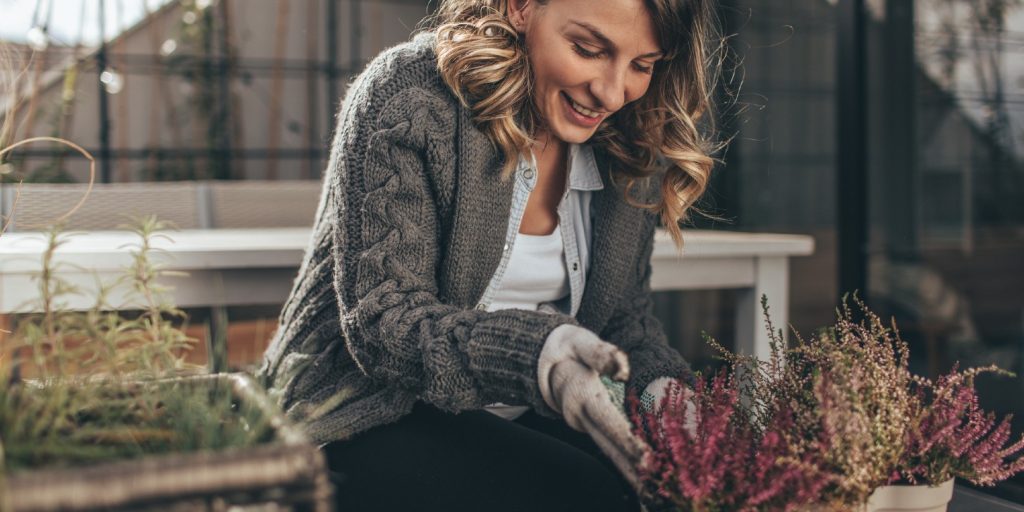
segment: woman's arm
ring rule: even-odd
[[[620,303],[601,333],[601,338],[612,342],[628,353],[631,373],[626,385],[626,393],[634,389],[639,396],[650,383],[661,377],[681,378],[689,385],[693,386],[693,374],[688,364],[677,350],[668,345],[667,339],[661,324],[654,314],[650,287],[651,265],[656,218],[651,214],[646,214],[643,234],[644,248],[636,262],[630,287],[626,290]]]
[[[455,179],[456,173],[455,107],[433,92],[413,86],[390,97],[375,120],[347,108],[339,127],[340,133],[331,154],[330,211],[334,228],[333,256],[336,266],[334,286],[339,298],[342,331],[348,350],[362,371],[374,381],[402,388],[443,409],[453,412],[478,408],[495,401],[528,404],[547,416],[559,417],[543,402],[536,377],[539,354],[549,333],[557,326],[576,321],[567,315],[518,310],[484,311],[442,303],[438,297],[438,277],[443,233],[438,211],[437,192],[451,189],[433,180]],[[474,255],[456,255],[465,259]]]

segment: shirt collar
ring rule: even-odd
[[[592,147],[588,143],[581,144],[571,143],[569,150],[569,188],[573,190],[591,191],[602,190],[604,186]],[[529,157],[521,154],[518,160],[517,173],[529,169],[534,165]]]
[[[570,145],[569,159],[570,171],[570,181],[569,185],[571,189],[591,191],[604,189],[604,185],[594,156],[593,149],[589,144],[574,144]]]
[[[532,166],[531,157],[524,154],[520,153],[517,164],[516,171],[520,171],[528,169]]]

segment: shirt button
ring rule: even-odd
[[[574,262],[572,266],[572,270],[575,271],[579,270],[578,269],[578,262]]]
[[[475,309],[480,310],[484,310],[486,309],[486,305],[482,303],[478,304],[477,304]]]
[[[524,172],[524,177],[528,179],[532,179],[534,175],[534,173],[533,169],[526,169]]]

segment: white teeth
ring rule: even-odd
[[[599,113],[586,108],[581,105],[570,98],[569,97],[572,107],[578,112],[586,116],[591,118],[595,118],[599,116]]]

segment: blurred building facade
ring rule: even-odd
[[[374,54],[404,39],[429,10],[425,2],[409,0],[305,0],[299,3],[270,0],[167,1],[133,25],[117,30],[109,26],[106,46],[66,46],[54,42],[28,59],[28,52],[12,52],[22,71],[15,118],[18,138],[57,134],[75,141],[98,156],[107,151],[109,163],[101,171],[101,181],[117,182],[198,179],[317,179],[326,161],[326,146],[332,130],[336,108],[347,83]],[[64,162],[50,149],[41,147],[26,153],[24,175],[31,181],[83,181],[87,176],[85,166]],[[100,78],[100,60],[107,74]],[[115,2],[106,2],[107,9],[115,9]]]

